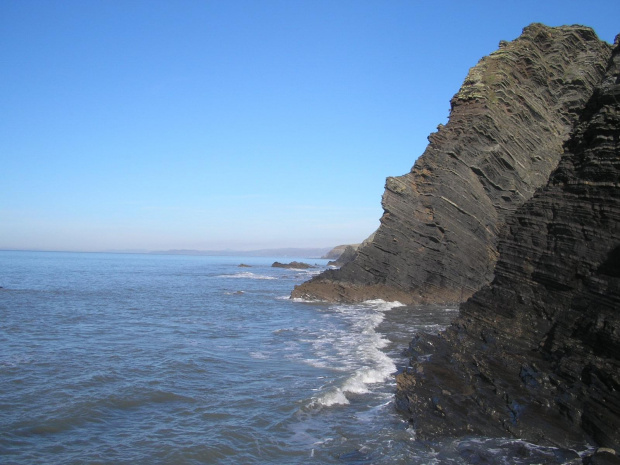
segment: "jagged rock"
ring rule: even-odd
[[[303,262],[300,262],[294,261],[287,264],[281,263],[276,261],[272,265],[272,267],[280,268],[297,269],[304,269],[313,268],[315,267],[311,265]]]
[[[605,77],[585,107],[558,167],[547,184],[509,218],[501,237],[494,280],[461,306],[461,314],[450,328],[437,336],[421,336],[411,343],[412,367],[397,377],[397,406],[409,415],[420,438],[469,434],[512,435],[533,441],[568,446],[576,442],[591,441],[602,446],[620,449],[620,46],[618,38]],[[613,460],[601,453],[597,460]]]
[[[580,26],[549,27],[532,23],[515,41],[501,44],[500,49],[480,61],[469,73],[462,87],[452,100],[449,122],[430,135],[428,147],[407,175],[387,178],[382,204],[384,211],[380,227],[372,239],[360,247],[355,259],[338,270],[329,270],[294,289],[293,297],[338,301],[357,301],[374,298],[412,303],[462,301],[491,280],[497,256],[497,237],[507,217],[545,183],[560,159],[562,147],[577,119],[578,113],[601,80],[610,54],[610,46],[598,39],[592,29]]]
[[[599,448],[595,453],[591,455],[584,458],[583,463],[585,465],[620,465],[620,457],[617,456],[615,450],[608,448]]]

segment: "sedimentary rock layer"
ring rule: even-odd
[[[545,183],[561,156],[562,146],[577,118],[578,113],[600,82],[610,55],[610,46],[599,40],[590,28],[575,26],[551,28],[537,23],[525,28],[518,40],[500,43],[499,50],[484,58],[470,71],[461,89],[452,99],[449,122],[429,136],[429,145],[410,172],[403,176],[388,178],[382,202],[384,211],[380,227],[373,238],[360,247],[356,259],[337,270],[330,270],[299,286],[293,292],[294,297],[342,301],[357,301],[375,298],[407,302],[454,302],[463,300],[492,279],[497,253],[497,236],[507,216],[531,196],[536,189]]]
[[[410,370],[398,376],[397,405],[409,414],[419,436],[478,434],[511,434],[539,442],[548,442],[569,446],[572,441],[591,440],[598,444],[620,450],[620,46],[618,40],[605,78],[583,110],[580,123],[565,147],[565,153],[546,187],[541,189],[509,219],[499,244],[500,255],[493,282],[478,292],[461,307],[461,315],[449,329],[438,336],[419,337],[410,347],[414,356]]]

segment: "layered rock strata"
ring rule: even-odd
[[[583,110],[579,124],[565,147],[565,153],[546,187],[542,188],[509,219],[500,241],[494,280],[461,306],[461,314],[449,329],[437,336],[423,336],[412,342],[412,368],[398,376],[397,405],[411,417],[419,438],[466,434],[513,435],[535,441],[567,446],[585,440],[620,451],[620,45],[618,36],[606,76]]]
[[[382,201],[384,211],[380,227],[373,237],[359,248],[356,258],[338,270],[329,270],[296,288],[292,297],[338,301],[357,301],[378,298],[409,303],[462,301],[491,280],[497,256],[497,236],[507,217],[545,183],[558,162],[565,142],[579,112],[600,82],[610,55],[610,46],[599,40],[590,28],[575,26],[552,28],[539,24],[527,26],[519,38],[509,43],[501,42],[499,50],[484,58],[470,71],[461,89],[452,99],[449,122],[429,137],[429,145],[410,172],[403,176],[388,178]]]

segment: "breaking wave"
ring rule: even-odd
[[[279,279],[273,276],[263,275],[256,274],[251,272],[241,272],[236,274],[226,275],[219,275],[215,277],[218,278],[242,279],[268,280],[272,280]]]
[[[341,318],[345,324],[340,327],[331,325],[323,329],[312,344],[315,357],[305,361],[312,366],[331,369],[335,372],[343,372],[344,376],[338,377],[330,384],[323,386],[319,394],[311,399],[310,406],[319,406],[346,405],[350,403],[350,396],[361,395],[371,392],[374,385],[379,385],[389,379],[397,369],[395,362],[382,350],[391,342],[376,331],[377,327],[384,319],[384,312],[404,305],[398,302],[388,302],[381,300],[373,300],[355,305],[336,305],[328,309]]]

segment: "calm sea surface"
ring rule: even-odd
[[[355,305],[310,304],[287,299],[293,287],[323,269],[327,261],[301,258],[260,258],[21,252],[0,252],[0,464],[293,464],[302,463],[369,464],[562,463],[564,452],[535,447],[523,442],[472,438],[433,444],[416,442],[415,433],[393,407],[394,373],[408,364],[402,352],[417,331],[438,331],[456,315],[456,310],[436,307],[414,309],[378,301]],[[318,269],[290,270],[270,267],[275,260],[316,262]]]

